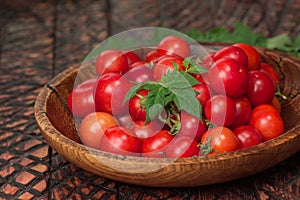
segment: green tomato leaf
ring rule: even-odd
[[[159,115],[163,110],[165,108],[160,104],[156,104],[152,105],[149,109],[148,113],[149,117],[149,119],[152,119]],[[148,122],[146,119],[146,123]]]
[[[282,35],[278,35],[274,37],[267,39],[267,43],[266,44],[267,48],[272,49],[282,50],[287,51],[289,50],[289,46],[292,44],[292,40],[291,39],[288,35],[284,34],[280,34]]]
[[[129,91],[127,93],[122,103],[124,104],[125,102],[133,97],[134,97],[137,92],[138,91],[144,86],[142,85],[136,85],[132,87],[131,87]]]
[[[202,109],[200,104],[196,97],[195,98],[196,94],[193,89],[189,88],[185,88],[187,89],[174,89],[173,91],[176,97],[177,101],[175,101],[175,105],[182,110],[184,110],[190,114],[196,117],[200,120],[202,120]]]
[[[165,106],[165,97],[169,92],[167,88],[163,87],[156,87],[155,89],[151,90],[150,91],[147,96],[146,99],[146,123],[147,123],[156,116],[155,113],[158,114],[159,114],[158,109],[159,110],[157,106],[160,105],[163,107]],[[157,107],[152,108],[155,104],[156,106]],[[157,111],[158,113],[156,113]]]

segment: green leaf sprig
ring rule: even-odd
[[[187,32],[187,35],[197,41],[202,42],[215,42],[236,43],[240,42],[245,43],[254,46],[258,46],[270,49],[275,50],[281,51],[293,56],[300,58],[300,32],[293,40],[289,35],[285,34],[280,34],[273,37],[265,37],[260,34],[255,33],[251,28],[240,22],[237,22],[234,27],[233,31],[231,32],[224,28],[218,27],[209,31],[205,32],[201,32],[197,30],[191,30]]]
[[[196,117],[200,120],[202,119],[202,109],[200,104],[196,97],[196,91],[191,87],[199,83],[194,77],[187,73],[182,71],[172,70],[174,71],[169,71],[162,77],[160,81],[150,81],[138,84],[132,87],[128,92],[124,100],[124,102],[135,96],[137,92],[143,89],[149,90],[145,103],[146,107],[146,123],[157,116],[165,109],[172,108],[175,106],[178,111],[182,111],[183,110]]]

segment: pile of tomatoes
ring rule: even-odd
[[[174,158],[209,155],[234,151],[256,145],[276,137],[284,133],[284,124],[280,114],[280,105],[277,95],[280,78],[276,70],[262,60],[260,55],[255,48],[247,44],[239,43],[224,47],[201,58],[196,59],[197,64],[202,70],[186,70],[189,64],[185,60],[191,56],[190,45],[184,40],[176,36],[168,36],[161,40],[157,47],[149,51],[144,58],[139,57],[134,51],[114,50],[103,51],[98,57],[95,64],[95,69],[97,77],[83,82],[74,88],[68,99],[68,106],[75,117],[80,118],[80,127],[79,134],[83,144],[93,148],[116,154],[136,156],[161,158],[166,157]],[[194,96],[200,104],[200,112],[198,117],[185,110],[180,110],[172,103],[175,99],[166,105],[157,116],[152,116],[150,120],[146,120],[148,114],[153,112],[146,109],[151,97],[153,100],[156,94],[146,87],[138,89],[126,100],[129,91],[141,84],[148,83],[159,83],[165,75],[175,70],[186,73],[198,81],[189,87],[195,92]]]

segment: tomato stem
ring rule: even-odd
[[[287,95],[286,97],[281,91],[279,83],[278,82],[276,83],[277,89],[277,90],[275,94],[275,96],[277,96],[282,100],[283,100],[283,101],[287,99]],[[282,103],[282,101],[280,102]]]

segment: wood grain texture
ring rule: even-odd
[[[262,56],[264,62],[274,65],[275,61],[283,79],[282,89],[289,98],[289,99],[284,105],[282,113],[285,124],[286,133],[274,139],[251,148],[229,153],[208,157],[196,157],[181,159],[159,159],[135,157],[128,157],[108,153],[92,149],[84,146],[73,140],[77,133],[69,126],[74,126],[66,109],[66,100],[71,88],[78,69],[71,68],[58,75],[55,79],[50,82],[51,87],[55,88],[55,94],[46,87],[38,97],[35,109],[35,115],[39,126],[44,136],[51,146],[71,162],[89,171],[110,179],[128,183],[147,186],[168,187],[185,187],[207,185],[225,182],[254,174],[269,168],[281,162],[285,159],[299,151],[300,136],[299,105],[300,100],[299,89],[300,83],[298,79],[299,75],[300,63],[292,60],[286,56],[266,49],[258,48]],[[57,117],[61,112],[62,117]],[[294,91],[296,86],[297,94]],[[58,112],[51,111],[58,109]]]

